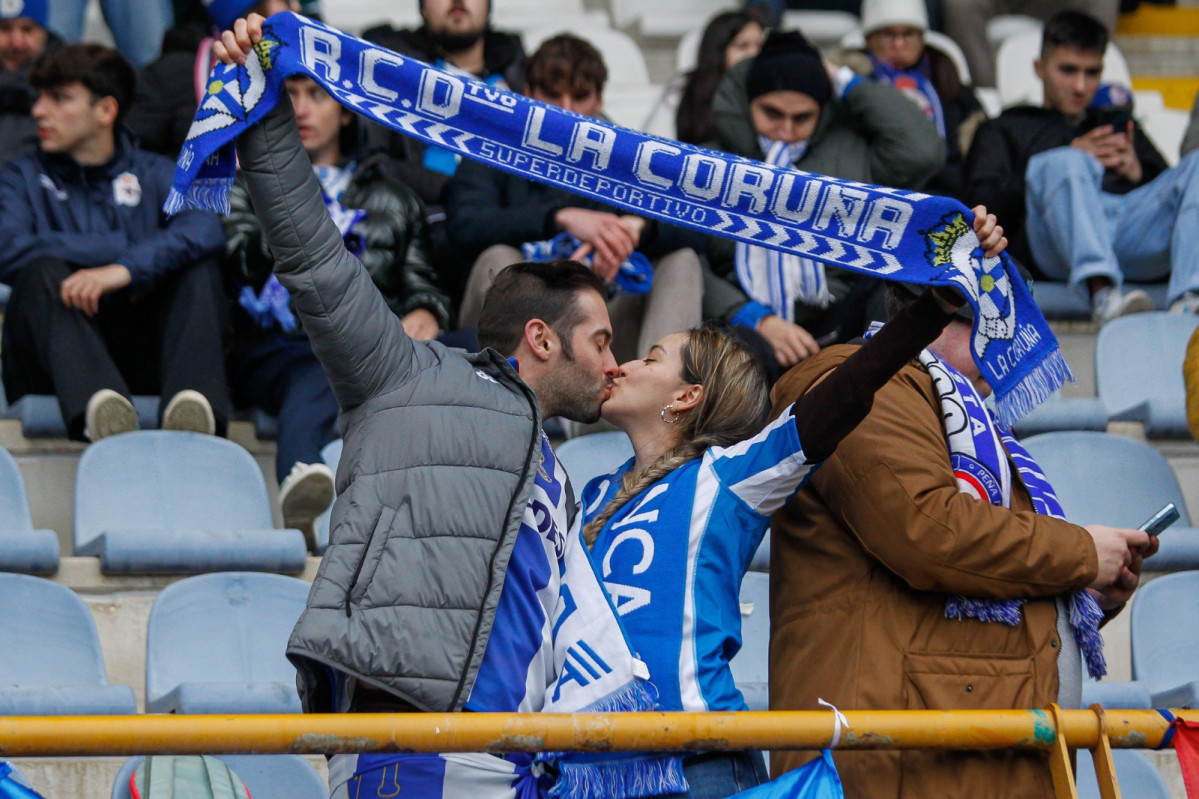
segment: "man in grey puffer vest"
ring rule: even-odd
[[[275,273],[288,291],[338,401],[344,449],[338,470],[338,499],[332,512],[331,541],[286,652],[298,670],[299,689],[305,711],[378,711],[539,710],[544,700],[524,685],[496,680],[492,660],[484,657],[498,607],[533,573],[515,545],[522,530],[537,530],[548,512],[564,532],[575,509],[570,487],[555,469],[541,426],[542,414],[594,422],[616,372],[602,283],[589,270],[572,262],[516,265],[497,279],[479,322],[480,353],[473,355],[409,337],[331,221],[299,134],[289,100],[284,95],[276,109],[238,139],[241,172],[275,259]],[[245,19],[222,40],[240,61],[251,48]],[[262,19],[252,14],[248,28],[259,33]],[[224,45],[217,45],[217,57],[229,58]]]

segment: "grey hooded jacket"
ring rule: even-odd
[[[307,712],[327,712],[335,708],[333,671],[386,691],[424,711],[459,711],[469,695],[487,643],[508,564],[540,456],[540,416],[535,396],[504,357],[489,349],[475,356],[408,338],[359,261],[347,251],[327,212],[285,93],[276,109],[239,139],[240,165],[275,260],[275,272],[289,293],[339,402],[344,449],[337,475],[338,498],[332,513],[330,543],[286,652],[297,668],[300,696]]]

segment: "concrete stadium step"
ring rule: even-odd
[[[1199,86],[1199,79],[1195,75],[1195,64],[1199,62],[1199,5],[1166,6],[1144,3],[1133,13],[1121,15],[1118,22],[1115,40],[1128,62],[1133,79],[1133,88],[1139,91],[1156,91],[1161,92],[1166,108],[1190,110]]]

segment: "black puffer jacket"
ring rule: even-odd
[[[1010,243],[1009,252],[1031,268],[1035,268],[1025,231],[1025,176],[1029,160],[1035,155],[1048,150],[1069,145],[1079,134],[1079,124],[1056,110],[1030,106],[1018,106],[1005,111],[998,117],[982,124],[975,135],[964,168],[964,193],[968,205],[983,204],[1001,220]],[[1152,180],[1168,168],[1164,159],[1137,124],[1134,129],[1134,149],[1142,166],[1143,176],[1140,184],[1134,184],[1110,169],[1105,175],[1102,186],[1104,193],[1123,194]]]
[[[423,211],[413,192],[384,174],[385,156],[373,156],[359,164],[340,201],[344,208],[366,210],[367,216],[354,228],[364,239],[365,250],[360,259],[392,311],[401,318],[413,310],[423,308],[435,314],[442,329],[448,326],[450,314],[449,300],[436,285],[436,275],[427,257]],[[230,195],[231,212],[224,220],[228,239],[225,262],[226,276],[233,282],[260,288],[272,271],[274,258],[268,247],[243,180],[240,175]]]
[[[445,188],[450,176],[427,168],[423,163],[425,145],[414,138],[397,133],[378,125],[369,125],[365,132],[367,146],[371,152],[385,152],[393,158],[392,168],[396,177],[412,189],[428,207],[443,205]],[[524,89],[525,52],[519,36],[489,29],[484,35],[484,74],[500,74],[511,91],[520,92]],[[364,39],[398,53],[431,64],[441,57],[425,27],[414,29],[398,29],[388,26],[378,26],[367,30],[363,34]]]

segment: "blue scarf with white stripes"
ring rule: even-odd
[[[1010,425],[1072,377],[1053,335],[1007,254],[985,259],[971,224],[972,214],[956,200],[805,173],[646,135],[547,105],[404,57],[288,11],[272,16],[246,65],[216,67],[178,160],[176,178],[165,208],[169,214],[188,207],[227,211],[227,191],[235,172],[234,138],[264,117],[285,93],[284,78],[295,73],[309,76],[347,107],[390,128],[514,174],[560,187],[636,214],[805,257],[851,271],[912,283],[957,286],[974,309],[973,355],[997,396],[1001,420]]]
[[[1007,429],[997,423],[973,384],[955,369],[926,350],[919,356],[935,383],[941,399],[943,420],[950,454],[950,462],[960,491],[997,506],[1010,507],[1012,477],[1006,455],[1010,454],[1037,513],[1060,519],[1065,518],[1063,509],[1049,481],[1031,455]],[[1070,594],[1069,622],[1091,676],[1097,680],[1107,674],[1099,627],[1104,615],[1095,599],[1084,589]],[[974,619],[984,622],[997,622],[1013,626],[1021,623],[1023,599],[979,599],[952,595],[947,601],[946,617],[952,619]]]

